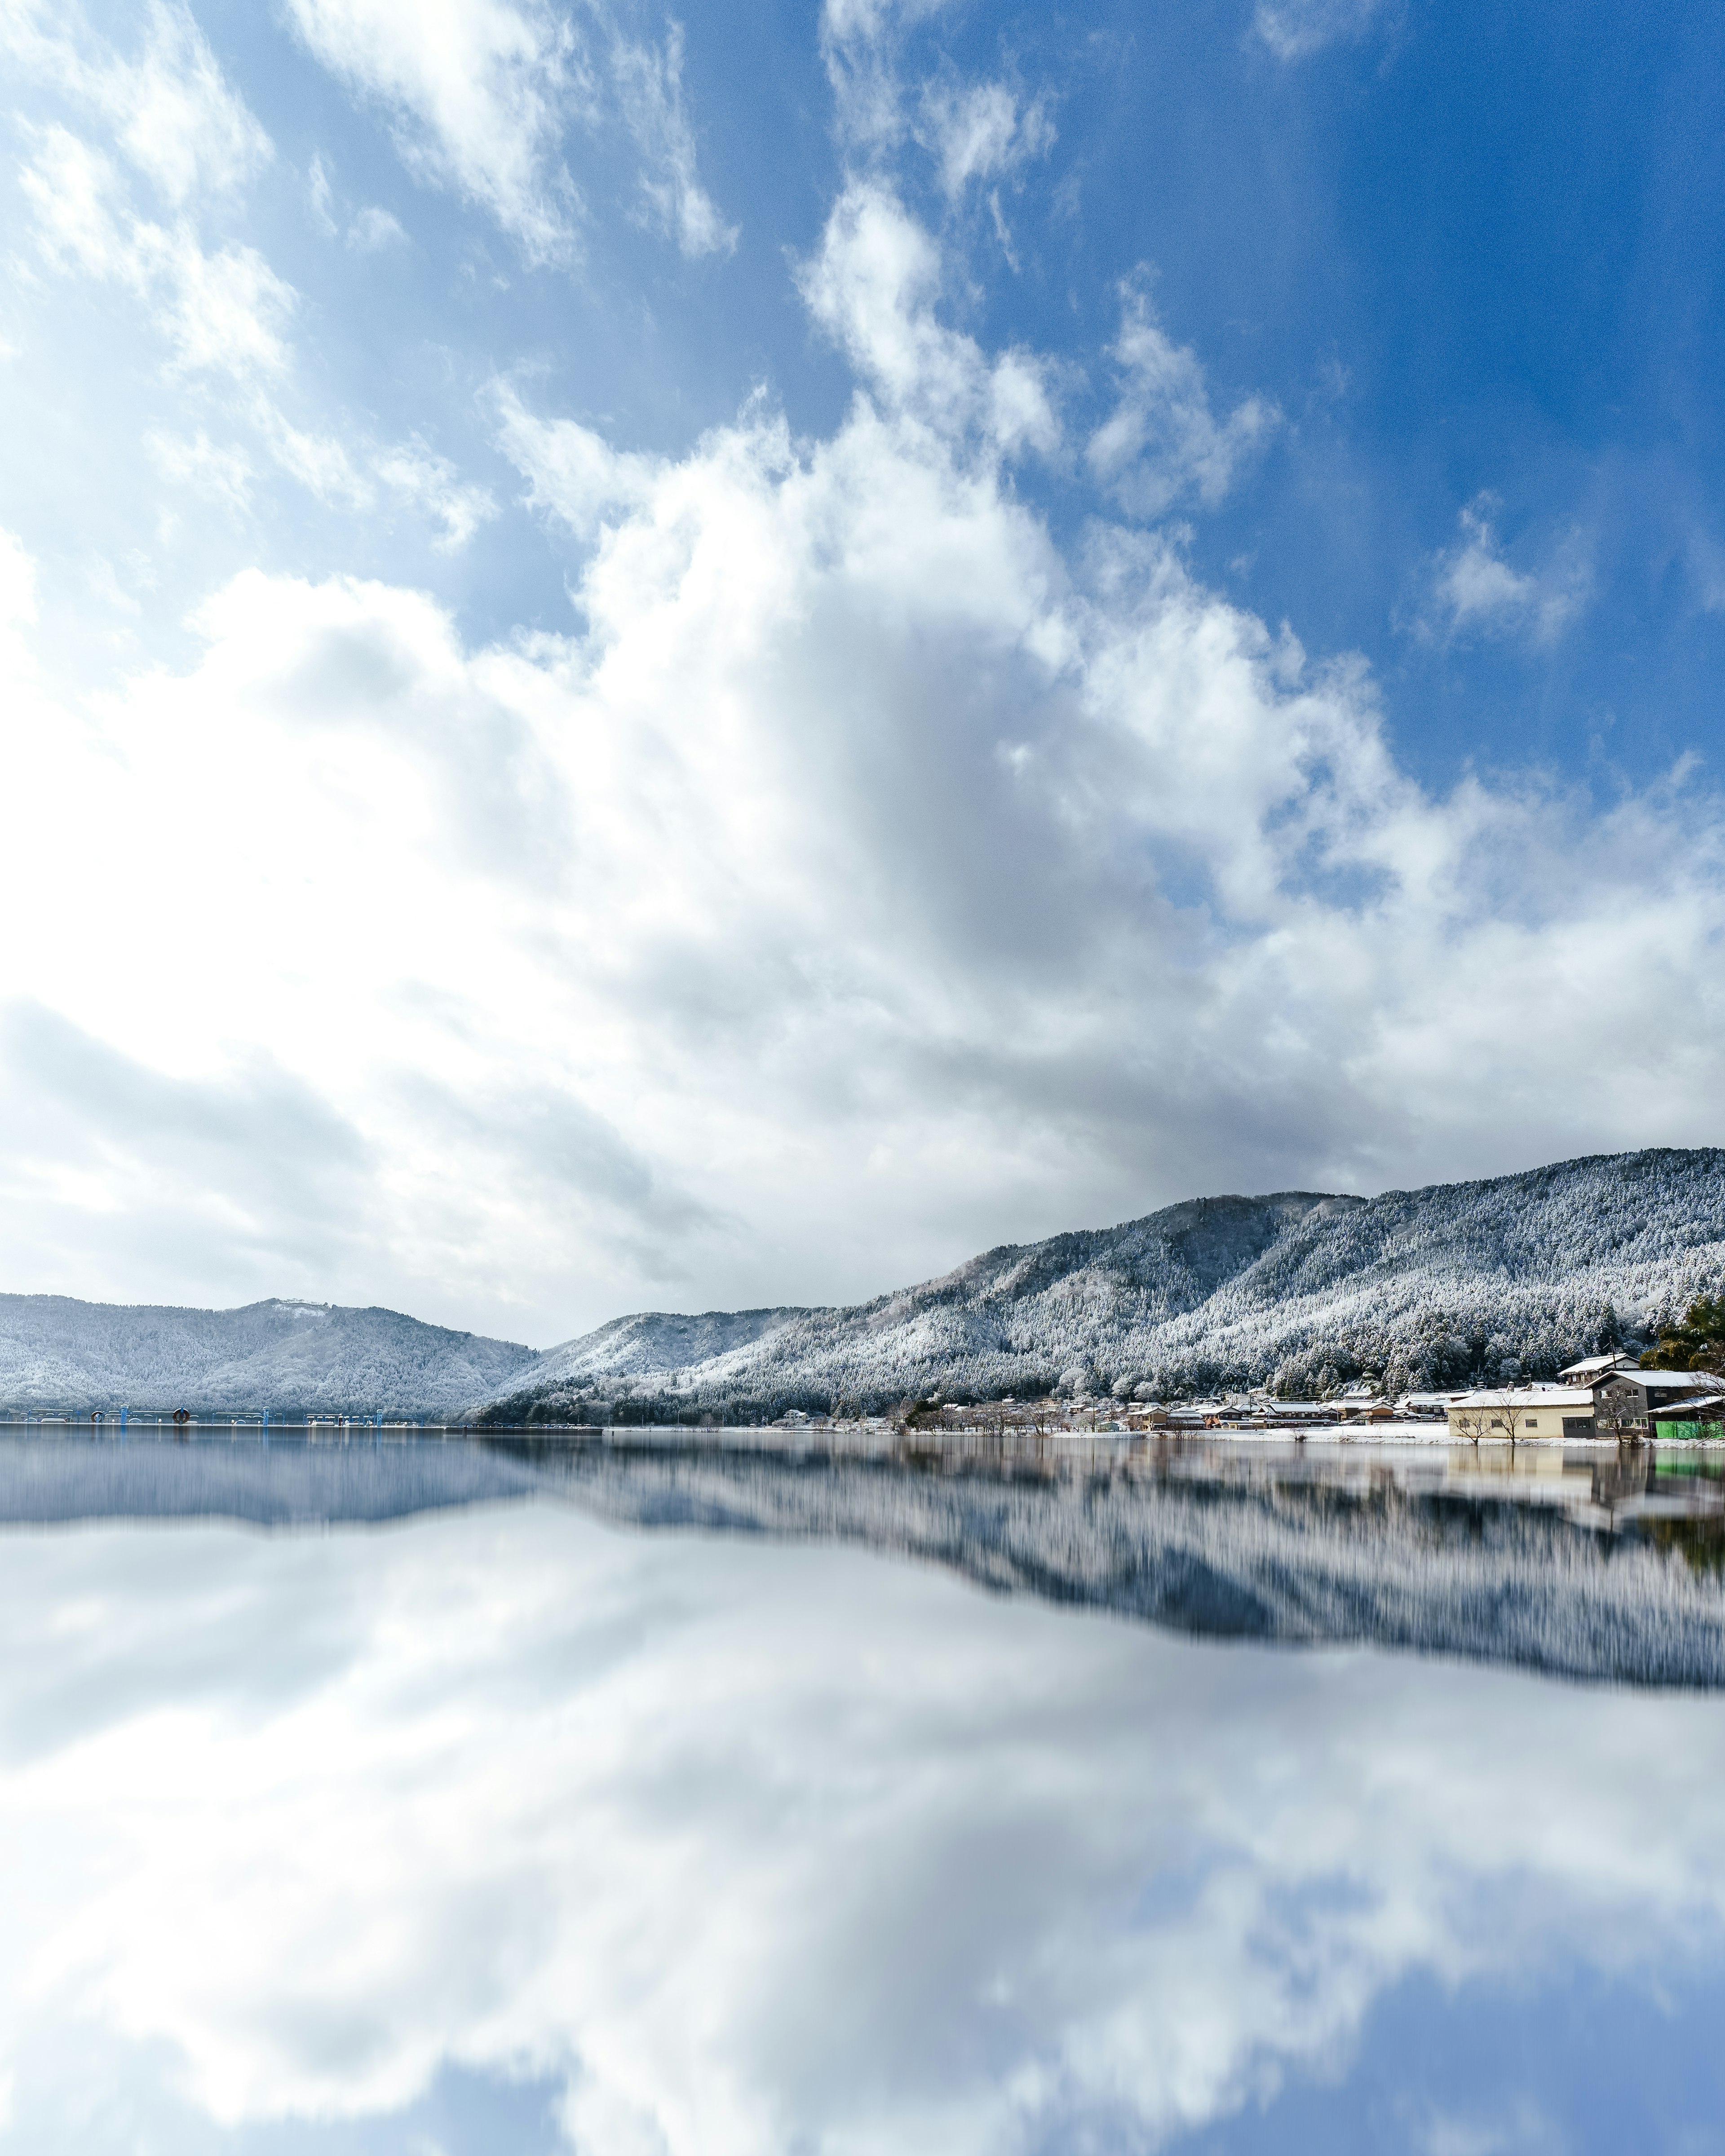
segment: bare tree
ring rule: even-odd
[[[1512,1450],[1519,1437],[1537,1422],[1539,1408],[1515,1402],[1512,1394],[1481,1394],[1476,1400],[1455,1412],[1455,1425],[1458,1433],[1477,1447],[1481,1440],[1507,1440]]]

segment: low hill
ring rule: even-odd
[[[182,1404],[206,1414],[249,1412],[443,1415],[517,1379],[536,1359],[527,1347],[435,1327],[391,1311],[274,1299],[228,1311],[90,1303],[58,1296],[0,1295],[0,1407],[39,1412],[170,1413]]]
[[[1546,1375],[1597,1348],[1639,1342],[1725,1276],[1725,1151],[1658,1149],[1574,1160],[1508,1177],[1361,1198],[1309,1191],[1190,1200],[1119,1226],[995,1249],[937,1278],[859,1306],[624,1317],[550,1351],[500,1386],[482,1409],[487,1421],[644,1419],[701,1407],[775,1415],[788,1408],[879,1407],[911,1394],[979,1398],[1110,1389],[1161,1397],[1264,1383],[1297,1397],[1370,1371],[1399,1389]]]

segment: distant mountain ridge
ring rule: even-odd
[[[1549,1375],[1579,1354],[1644,1338],[1725,1276],[1725,1149],[1658,1149],[1573,1160],[1507,1177],[1363,1198],[1306,1191],[1189,1200],[1117,1227],[991,1250],[940,1277],[855,1306],[632,1315],[550,1350],[484,1404],[490,1422],[639,1418],[699,1406],[776,1414],[788,1408],[877,1407],[909,1394],[1025,1398],[1050,1389],[1143,1389],[1158,1397],[1264,1382],[1297,1395],[1371,1370],[1398,1389]]]
[[[61,1296],[0,1294],[0,1406],[39,1412],[167,1414],[182,1405],[198,1411],[443,1415],[455,1413],[519,1377],[537,1358],[528,1347],[426,1324],[394,1312],[274,1299],[228,1311],[92,1303]]]
[[[1635,1532],[1612,1536],[1527,1493],[1402,1490],[1378,1480],[1348,1489],[1322,1477],[1263,1479],[1209,1457],[1168,1471],[1118,1460],[1037,1474],[942,1460],[943,1472],[896,1451],[865,1457],[692,1443],[424,1442],[260,1445],[256,1440],[119,1444],[71,1439],[0,1444],[0,1547],[7,1528],[96,1520],[238,1521],[273,1531],[382,1524],[471,1505],[551,1500],[627,1528],[850,1545],[942,1567],[992,1592],[1101,1610],[1198,1636],[1311,1645],[1347,1640],[1518,1666],[1582,1680],[1725,1690],[1725,1597],[1713,1570]]]
[[[489,1423],[667,1419],[696,1408],[772,1417],[790,1407],[877,1409],[910,1395],[1031,1398],[1053,1388],[1176,1395],[1265,1382],[1296,1396],[1372,1371],[1396,1389],[1545,1375],[1603,1345],[1633,1345],[1725,1282],[1725,1151],[1707,1147],[1594,1157],[1486,1181],[1360,1197],[1301,1191],[1191,1199],[1116,1227],[996,1247],[938,1277],[854,1306],[627,1315],[547,1352],[429,1325],[396,1312],[277,1299],[224,1312],[86,1303],[60,1296],[0,1295],[0,1407],[37,1412],[277,1412],[476,1417]]]

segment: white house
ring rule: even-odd
[[[1620,1369],[1632,1370],[1637,1367],[1635,1358],[1620,1353],[1588,1357],[1564,1368],[1559,1373],[1560,1380],[1567,1384],[1591,1386],[1600,1383],[1607,1373]]]
[[[1450,1436],[1461,1441],[1541,1440],[1590,1437],[1596,1434],[1594,1390],[1588,1386],[1542,1386],[1480,1390],[1450,1398],[1446,1413]]]
[[[1651,1414],[1676,1402],[1717,1389],[1718,1379],[1712,1373],[1648,1370],[1614,1359],[1590,1383],[1476,1390],[1453,1398],[1447,1405],[1450,1435],[1471,1441],[1485,1439],[1560,1439],[1650,1431]]]

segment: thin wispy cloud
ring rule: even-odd
[[[596,7],[572,13],[531,0],[460,0],[431,16],[402,0],[290,0],[291,18],[309,49],[326,66],[390,116],[398,150],[410,172],[427,186],[451,187],[486,208],[533,265],[567,264],[578,256],[589,205],[571,169],[571,146],[619,126],[635,145],[641,198],[688,256],[729,252],[737,239],[700,179],[695,133],[682,92],[683,32],[673,21],[658,43],[629,36],[622,23]]]
[[[1004,82],[984,82],[960,88],[944,83],[924,90],[921,117],[929,144],[938,159],[941,184],[949,198],[957,199],[973,181],[990,182],[1009,175],[1030,160],[1045,157],[1057,137],[1045,95],[1025,101]]]
[[[1506,558],[1492,518],[1497,505],[1491,495],[1482,495],[1460,513],[1461,541],[1439,557],[1433,566],[1429,607],[1421,624],[1424,633],[1524,639],[1537,645],[1549,645],[1574,622],[1588,602],[1589,565],[1579,535],[1572,535],[1538,570],[1518,570]]]
[[[464,0],[430,13],[403,0],[290,0],[290,18],[310,51],[324,64],[381,106],[391,120],[398,148],[412,172],[430,184],[452,186],[486,207],[533,262],[567,260],[576,244],[581,205],[561,151],[564,129],[593,95],[585,54],[567,18],[549,6],[512,5],[511,0]]]
[[[256,175],[275,155],[269,136],[225,75],[189,9],[170,0],[151,0],[141,14],[136,49],[126,53],[95,33],[77,6],[50,7],[38,0],[13,0],[0,14],[0,47],[19,74],[50,85],[113,129],[116,146],[133,169],[147,178],[169,208],[180,209],[201,193],[233,194]]]
[[[1260,0],[1252,18],[1256,36],[1280,59],[1290,62],[1304,59],[1331,44],[1358,42],[1388,11],[1387,0]]]
[[[1221,419],[1213,411],[1204,367],[1191,348],[1176,346],[1161,326],[1141,285],[1122,287],[1121,331],[1109,352],[1119,389],[1114,409],[1086,444],[1086,459],[1096,480],[1130,515],[1153,518],[1189,495],[1211,506],[1221,501],[1281,421],[1276,406],[1257,395],[1248,396]]]

